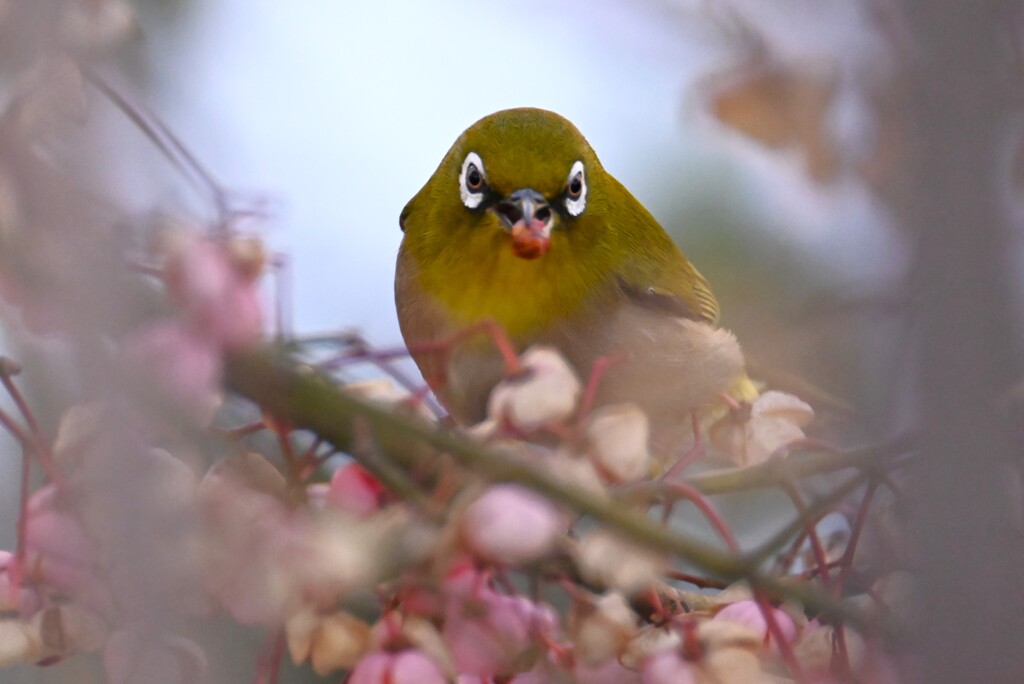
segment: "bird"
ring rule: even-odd
[[[477,335],[442,355],[435,350],[462,330],[492,320],[504,331],[517,353],[537,344],[556,348],[584,379],[599,360],[614,358],[599,382],[594,405],[634,402],[649,416],[653,449],[668,454],[684,436],[694,437],[689,417],[718,405],[725,394],[744,401],[757,393],[745,372],[743,355],[735,335],[719,326],[719,306],[708,283],[653,216],[602,164],[588,141],[570,120],[538,107],[502,110],[479,119],[460,135],[425,184],[402,209],[399,220],[403,236],[396,263],[395,292],[398,321],[407,347],[435,394],[457,423],[469,426],[485,418],[488,395],[505,373],[502,355],[493,343]]]

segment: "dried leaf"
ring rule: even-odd
[[[806,65],[768,65],[742,66],[712,77],[709,82],[708,107],[713,117],[723,124],[773,149],[796,148],[803,152],[809,174],[815,181],[824,182],[834,179],[839,170],[839,156],[827,130],[827,115],[837,91],[837,79],[834,71],[811,68]]]

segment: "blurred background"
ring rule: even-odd
[[[724,323],[736,330],[752,358],[824,381],[836,394],[850,391],[836,355],[846,353],[834,325],[793,327],[793,321],[831,293],[867,297],[899,271],[902,257],[886,215],[858,177],[837,167],[816,180],[807,173],[806,159],[819,153],[794,140],[775,149],[716,118],[709,101],[737,70],[777,55],[750,56],[752,49],[776,52],[773,46],[751,46],[736,22],[753,21],[766,38],[784,46],[786,63],[838,71],[867,33],[862,19],[844,3],[778,1],[772,12],[741,1],[723,17],[702,3],[595,1],[582,8],[577,3],[444,1],[355,3],[310,0],[299,5],[218,0],[201,2],[141,2],[134,87],[224,185],[268,209],[270,243],[288,258],[291,291],[287,297],[295,330],[305,335],[355,327],[380,346],[400,342],[392,295],[393,263],[401,237],[397,213],[427,179],[460,132],[482,116],[506,107],[535,106],[562,113],[584,132],[608,168],[653,212],[710,280],[722,302]],[[819,115],[825,128],[850,142],[871,134],[854,98],[836,98]],[[185,198],[147,177],[141,183],[120,183],[140,211]],[[127,155],[124,178],[140,180],[138,158]]]
[[[127,47],[109,56],[102,69],[132,100],[159,115],[240,206],[256,207],[262,218],[254,223],[286,263],[276,288],[293,332],[306,336],[355,329],[379,346],[400,345],[392,291],[400,212],[463,130],[485,114],[508,107],[531,106],[554,110],[574,122],[589,140],[607,168],[652,211],[711,283],[722,304],[723,324],[736,332],[757,374],[826,408],[817,429],[834,437],[870,435],[900,422],[896,390],[909,366],[896,347],[903,323],[885,307],[906,266],[906,247],[887,206],[886,112],[888,54],[863,5],[839,0],[739,0],[723,4],[681,0],[501,3],[465,0],[277,3],[236,0],[137,0]],[[142,217],[165,212],[207,222],[216,211],[209,195],[188,184],[124,116],[92,98],[100,114],[66,151],[72,160],[100,147],[108,163],[97,181],[112,200]],[[16,463],[0,459],[0,521],[13,521],[17,515]],[[251,652],[243,652],[236,663],[217,663],[224,681],[234,681],[251,666]],[[14,676],[26,682],[67,675],[23,667]],[[13,547],[14,529],[0,527],[0,549]]]

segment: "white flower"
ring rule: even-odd
[[[98,651],[104,646],[110,631],[106,623],[95,613],[74,603],[51,605],[33,616],[31,624],[40,641],[45,654],[67,657],[76,653]]]
[[[754,465],[766,461],[783,446],[806,437],[802,429],[813,420],[813,410],[809,405],[792,395],[776,391],[770,391],[761,395],[751,404],[749,415],[741,416],[731,413],[718,420],[710,427],[710,438],[715,449],[740,466]]]
[[[575,653],[587,665],[597,665],[617,655],[637,632],[636,616],[622,595],[615,592],[609,592],[596,600],[592,606],[586,606],[575,625],[574,631]]]
[[[667,559],[663,556],[646,549],[636,546],[605,530],[596,530],[584,537],[578,546],[577,553],[580,570],[586,580],[613,588],[627,595],[631,595],[658,582],[667,568]]]
[[[5,667],[16,663],[29,662],[36,660],[40,653],[40,645],[38,637],[33,629],[23,621],[15,619],[0,620],[0,667]]]
[[[366,651],[369,639],[370,626],[345,612],[337,612],[320,619],[313,633],[310,649],[310,657],[313,669],[321,677],[343,668],[351,668]]]
[[[641,629],[629,643],[620,658],[620,662],[626,667],[632,670],[639,670],[648,659],[658,653],[678,649],[682,644],[682,638],[678,630],[651,625],[647,625]]]
[[[591,460],[564,450],[551,454],[545,454],[543,458],[533,461],[537,466],[544,469],[562,484],[584,489],[589,495],[602,499],[607,498],[608,492],[605,485]]]
[[[503,380],[492,391],[488,405],[488,415],[494,418],[507,420],[517,428],[526,431],[535,430],[548,423],[563,421],[573,414],[580,391],[580,383],[575,373],[558,351],[547,347],[531,347],[520,357],[525,370],[523,375]]]
[[[648,445],[650,434],[649,422],[645,413],[634,403],[605,406],[595,411],[589,418],[586,433],[589,446],[588,452],[595,463],[613,482],[637,480],[650,475],[651,461]]]

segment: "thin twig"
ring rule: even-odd
[[[0,357],[0,380],[27,423],[29,436],[31,435],[33,450],[51,481],[59,484],[62,480],[61,475],[54,462],[53,456],[40,426],[24,397],[12,379],[12,365],[20,370],[16,364],[6,357]],[[8,422],[4,420],[4,425],[10,429]],[[8,417],[10,424],[14,421]],[[24,439],[19,437],[24,445]]]
[[[827,585],[830,580],[828,569],[828,563],[825,551],[816,529],[816,525],[807,520],[806,514],[807,510],[805,502],[801,493],[794,483],[790,482],[785,484],[783,488],[793,503],[797,511],[799,518],[805,521],[805,535],[809,539],[817,567],[822,577],[822,581]]]
[[[828,494],[808,506],[803,514],[798,517],[773,537],[763,544],[748,557],[750,561],[758,563],[776,553],[793,537],[803,532],[808,524],[815,524],[828,513],[833,511],[838,504],[863,485],[868,476],[861,472],[847,481]]]
[[[5,428],[25,447],[32,451],[36,456],[50,480],[59,485],[63,482],[63,478],[53,462],[52,455],[46,444],[37,440],[33,434],[20,425],[9,415],[0,408],[0,424]]]
[[[689,484],[705,494],[733,493],[746,490],[778,486],[784,482],[855,468],[859,469],[872,466],[908,452],[910,448],[907,438],[899,438],[888,443],[858,448],[839,453],[806,447],[796,450],[788,458],[768,461],[756,466],[725,469],[693,476],[688,479]]]

